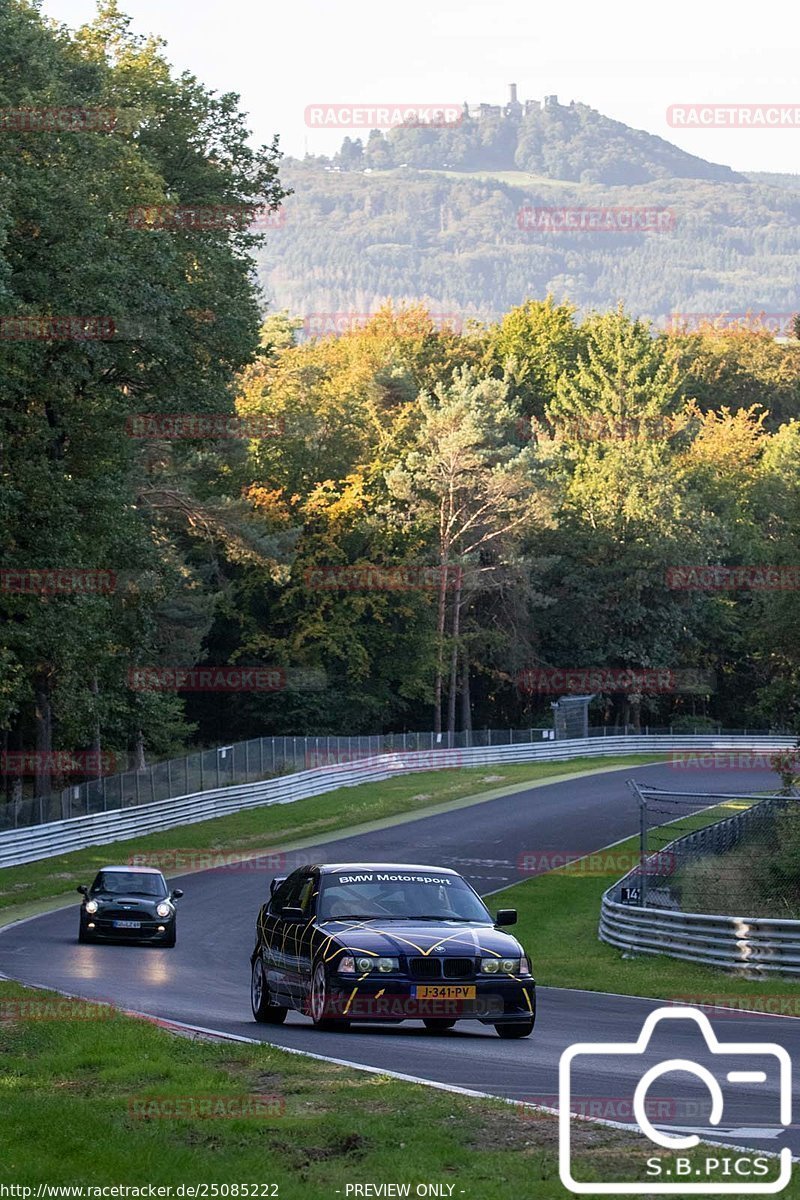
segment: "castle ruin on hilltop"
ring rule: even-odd
[[[560,107],[557,95],[545,96],[543,102],[536,100],[526,100],[524,104],[519,101],[517,95],[517,86],[514,82],[509,87],[509,101],[504,105],[495,105],[484,103],[473,105],[464,102],[464,115],[474,120],[507,117],[519,118],[532,112]],[[572,108],[576,105],[573,99],[568,107]]]

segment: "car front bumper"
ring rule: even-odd
[[[438,1019],[447,1020],[477,1020],[486,1024],[515,1023],[535,1019],[535,982],[533,977],[476,979],[447,983],[449,989],[472,989],[474,994],[468,998],[452,994],[442,997],[431,995],[430,989],[433,985],[396,977],[359,979],[335,974],[329,977],[329,988],[326,1003],[326,1016],[355,1021],[394,1022],[404,1020]]]
[[[81,919],[81,928],[87,937],[107,940],[124,941],[161,941],[171,937],[174,927],[174,918],[158,919],[140,919],[140,928],[127,928],[115,926],[113,920],[103,918],[98,914]]]

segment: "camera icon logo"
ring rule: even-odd
[[[576,1043],[566,1049],[561,1056],[559,1067],[559,1171],[562,1184],[573,1193],[583,1195],[746,1195],[777,1194],[790,1182],[792,1157],[790,1148],[784,1146],[779,1155],[780,1172],[778,1177],[760,1183],[751,1178],[733,1177],[718,1181],[707,1175],[701,1182],[688,1182],[688,1176],[703,1173],[687,1158],[674,1160],[688,1165],[674,1174],[684,1177],[674,1182],[655,1181],[653,1177],[631,1181],[581,1181],[573,1178],[571,1137],[573,1125],[571,1110],[573,1066],[576,1059],[601,1056],[605,1059],[646,1054],[656,1026],[662,1021],[691,1020],[697,1025],[712,1056],[764,1059],[767,1055],[777,1061],[779,1124],[787,1128],[791,1123],[791,1060],[786,1048],[776,1043],[744,1042],[719,1042],[706,1014],[692,1007],[660,1007],[648,1015],[635,1042]],[[650,1067],[642,1073],[633,1095],[632,1111],[638,1127],[650,1142],[666,1151],[685,1151],[697,1147],[702,1139],[696,1132],[672,1132],[654,1127],[647,1110],[647,1093],[652,1084],[671,1072],[690,1073],[704,1084],[710,1095],[709,1134],[722,1122],[725,1101],[718,1077],[708,1067],[686,1058],[671,1058]],[[719,1076],[732,1084],[768,1084],[768,1074],[763,1070],[723,1069]],[[705,1163],[719,1165],[719,1160],[706,1157]],[[758,1160],[759,1152],[754,1149],[753,1156]]]

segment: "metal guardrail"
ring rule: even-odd
[[[794,739],[786,737],[746,737],[706,735],[632,736],[593,738],[500,746],[383,754],[352,762],[331,765],[250,784],[219,788],[164,801],[113,810],[3,832],[0,836],[0,867],[19,865],[94,845],[103,845],[182,825],[197,823],[253,807],[288,803],[366,782],[377,782],[405,773],[450,767],[543,761],[563,761],[582,757],[615,756],[638,753],[733,751],[754,751],[766,754],[794,746]]]
[[[477,729],[446,734],[424,731],[370,735],[290,735],[266,736],[204,750],[66,786],[47,795],[10,798],[6,804],[0,803],[0,831],[166,800],[337,763],[346,763],[380,754],[540,743],[559,736],[554,728],[528,727],[517,729]],[[634,735],[674,734],[672,727],[646,727],[642,730],[629,725],[590,727],[587,736],[599,738]],[[713,731],[714,735],[768,736],[768,730],[740,729],[723,730],[721,726]],[[682,735],[710,731],[681,729]],[[571,737],[582,737],[584,732],[575,730]]]
[[[800,920],[693,912],[647,904],[643,907],[621,902],[622,888],[646,890],[640,886],[644,879],[652,896],[654,889],[648,877],[650,861],[656,874],[662,873],[664,860],[671,857],[673,867],[683,865],[703,854],[719,854],[736,847],[747,834],[786,801],[778,795],[765,798],[751,797],[756,803],[737,814],[683,836],[664,846],[607,890],[602,897],[599,934],[601,940],[631,954],[657,954],[757,975],[766,972],[800,975]],[[729,798],[744,799],[741,794],[734,796],[707,795],[710,806]]]

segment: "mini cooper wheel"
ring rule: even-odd
[[[261,958],[257,957],[252,966],[251,985],[251,1005],[254,1018],[259,1023],[281,1024],[285,1020],[288,1010],[285,1006],[271,1005],[268,985]]]
[[[169,948],[175,947],[176,943],[176,926],[174,921],[171,928],[166,934],[164,938],[161,942],[161,946]]]
[[[314,969],[309,1003],[310,1013],[315,1027],[323,1031],[341,1031],[349,1028],[350,1022],[346,1019],[333,1018],[325,1014],[331,1003],[324,963],[318,962]]]
[[[436,1033],[443,1033],[453,1028],[456,1022],[456,1019],[428,1018],[423,1019],[425,1027],[429,1032]]]
[[[498,1036],[504,1039],[514,1039],[527,1037],[532,1033],[534,1026],[534,1020],[530,1019],[522,1021],[510,1023],[496,1024],[495,1027]]]
[[[79,925],[78,942],[82,944],[92,943],[95,939],[86,929],[82,921]]]

